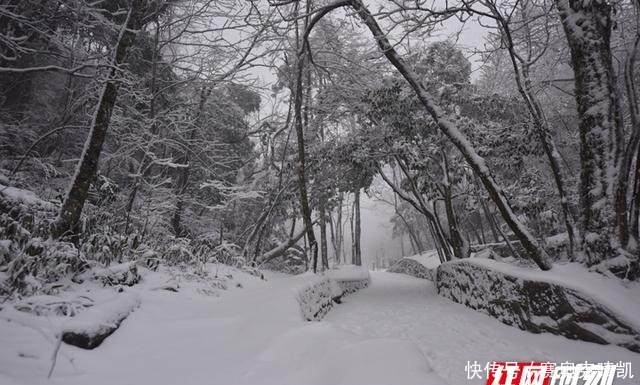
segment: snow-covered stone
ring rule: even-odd
[[[353,293],[368,286],[370,282],[370,275],[368,269],[359,266],[351,265],[340,265],[326,272],[327,276],[336,281],[337,284],[342,292],[342,296],[348,295]]]
[[[68,344],[87,349],[92,349],[100,345],[105,339],[116,331],[124,319],[136,308],[140,305],[140,298],[136,295],[124,294],[118,296],[112,300],[93,307],[72,318],[62,327],[61,334],[62,341]]]
[[[351,294],[369,285],[370,280],[369,271],[363,267],[350,265],[340,265],[328,271],[324,275],[314,276],[310,276],[310,280],[298,289],[296,297],[298,301],[304,319],[311,321],[321,320],[325,316],[335,303],[339,303],[342,297],[346,295]]]
[[[401,258],[392,265],[387,269],[388,272],[406,274],[418,278],[425,279],[433,281],[435,275],[435,271],[426,267],[422,264],[415,260],[410,258]]]
[[[335,281],[325,276],[311,279],[308,283],[299,288],[297,294],[297,299],[304,319],[308,321],[321,320],[332,307],[334,303],[334,298],[337,299],[342,295],[342,291]]]
[[[414,277],[434,281],[436,274],[436,270],[440,263],[440,259],[436,250],[431,250],[419,254],[402,258],[397,261],[386,270],[390,272],[406,274]]]
[[[438,294],[476,310],[489,314],[506,324],[536,333],[549,332],[570,338],[603,344],[614,344],[640,353],[640,328],[637,324],[637,297],[613,279],[607,280],[597,274],[579,270],[574,266],[556,268],[551,272],[543,272],[514,266],[487,259],[466,259],[443,264],[438,268],[436,282]]]

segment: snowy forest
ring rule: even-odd
[[[557,384],[639,384],[630,373],[640,365],[640,27],[639,0],[0,0],[0,384],[21,384],[453,384],[518,384],[486,364],[509,361],[552,362]],[[616,363],[600,382],[570,382],[560,362]],[[372,243],[384,245],[374,256]]]

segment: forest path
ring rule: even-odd
[[[393,338],[411,342],[419,349],[430,367],[451,385],[485,383],[476,378],[472,381],[468,379],[465,364],[476,361],[484,367],[488,361],[528,361],[535,360],[559,362],[606,362],[632,362],[632,367],[640,368],[640,356],[622,348],[575,341],[549,334],[533,334],[505,325],[486,315],[477,312],[439,296],[432,282],[399,274],[375,271],[371,273],[371,286],[346,298],[343,305],[335,307],[325,318],[325,322],[365,338]],[[616,380],[616,384],[624,384],[624,380]],[[482,378],[486,380],[486,374],[482,372]]]
[[[230,288],[219,297],[204,296],[183,286],[178,293],[153,290],[153,275],[131,289],[140,295],[143,304],[100,347],[89,351],[62,345],[51,381],[46,378],[54,345],[41,334],[19,323],[0,320],[0,384],[15,385],[332,385],[460,385],[483,384],[486,380],[468,380],[465,366],[469,360],[483,364],[489,361],[520,360],[615,362],[632,362],[632,368],[640,368],[640,356],[621,348],[574,341],[548,334],[534,335],[502,324],[494,319],[437,296],[432,282],[403,275],[383,272],[371,272],[371,286],[345,298],[343,304],[335,306],[321,322],[303,322],[296,298],[297,289],[314,277],[309,273],[299,276],[270,276],[268,282],[233,272],[243,288]]]
[[[151,290],[154,273],[149,273],[141,284],[128,289],[141,297],[142,303],[104,343],[94,350],[84,350],[63,344],[51,381],[46,378],[53,349],[52,338],[45,339],[31,328],[15,322],[5,322],[0,311],[0,384],[8,385],[300,385],[441,385],[445,382],[435,375],[414,345],[405,340],[384,338],[366,338],[333,326],[330,322],[307,322],[303,320],[296,296],[299,288],[315,278],[311,273],[295,276],[286,276],[268,273],[268,282],[233,272],[234,277],[242,283],[243,288],[230,287],[218,297],[204,296],[183,286],[177,293]],[[37,318],[46,327],[46,320]]]

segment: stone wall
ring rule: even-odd
[[[361,279],[357,280],[336,280],[337,284],[341,289],[344,296],[354,293],[361,289],[366,288],[369,284],[369,279]]]
[[[427,268],[427,267],[415,260],[410,258],[401,258],[388,268],[387,269],[388,272],[399,273],[409,275],[417,278],[426,279],[433,281],[435,277],[435,270]]]
[[[487,264],[466,260],[445,263],[438,267],[436,283],[438,294],[496,318],[506,324],[535,333],[548,332],[569,338],[604,344],[613,344],[624,347],[635,352],[640,352],[640,330],[633,324],[585,293],[556,283],[530,279],[495,269],[490,268]]]
[[[317,321],[322,319],[336,303],[340,303],[342,298],[359,290],[368,286],[370,281],[369,277],[367,272],[366,278],[362,277],[356,277],[335,279],[327,276],[319,276],[298,289],[297,298],[303,318],[308,321]]]

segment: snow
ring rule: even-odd
[[[98,305],[96,305],[72,318],[63,325],[61,332],[66,333],[68,332],[90,336],[94,336],[102,333],[106,329],[117,327],[120,322],[134,309],[140,305],[140,297],[132,293],[125,293],[118,295],[112,299]]]
[[[568,234],[567,232],[563,232],[546,238],[545,240],[547,245],[550,246],[557,246],[562,245],[568,243],[568,238],[569,240]]]
[[[412,259],[420,263],[424,266],[429,269],[436,269],[441,264],[438,254],[436,250],[430,250],[425,252],[411,256],[405,258]]]
[[[52,204],[41,199],[32,191],[9,186],[4,185],[0,184],[0,194],[6,197],[10,201],[14,203],[26,204],[27,205],[40,206],[47,209],[52,209],[56,207]]]
[[[335,280],[342,281],[363,280],[367,280],[370,278],[369,271],[361,266],[351,265],[338,265],[330,270],[326,271],[326,275],[331,278]]]
[[[142,303],[102,345],[89,351],[62,344],[52,379],[46,379],[55,342],[51,332],[68,317],[37,317],[3,304],[0,316],[0,383],[12,385],[111,385],[115,384],[194,385],[198,384],[323,385],[448,385],[484,383],[469,381],[464,368],[468,361],[533,360],[611,362],[632,362],[632,368],[640,368],[640,356],[621,348],[574,341],[548,334],[534,335],[502,324],[496,320],[438,296],[431,282],[402,275],[380,272],[371,272],[371,286],[346,298],[343,304],[336,305],[321,322],[305,322],[301,316],[296,296],[300,288],[319,278],[310,274],[290,276],[265,272],[266,281],[225,266],[217,267],[218,277],[230,277],[227,290],[220,290],[220,296],[204,295],[200,288],[207,280],[191,280],[175,271],[160,270],[156,273],[141,268],[143,279],[139,285],[124,288],[124,293],[114,295],[114,290],[84,283],[74,295],[85,292],[101,304],[115,295],[138,295]],[[180,291],[152,290],[164,284],[174,284]],[[622,379],[614,384],[626,384]]]
[[[510,275],[525,279],[548,282],[571,288],[588,295],[604,306],[613,311],[630,324],[640,328],[640,308],[638,298],[640,298],[640,282],[628,282],[625,288],[619,279],[607,277],[589,270],[581,264],[575,263],[555,264],[553,271],[546,272],[517,266],[488,259],[478,258],[472,258],[450,262],[455,263],[465,262],[472,263]]]
[[[325,321],[365,338],[387,338],[404,340],[411,343],[421,352],[423,360],[428,363],[443,380],[442,384],[457,385],[484,384],[487,380],[467,379],[465,364],[476,361],[484,367],[487,362],[500,361],[549,361],[559,363],[567,361],[576,363],[587,361],[591,363],[610,362],[631,362],[632,371],[636,374],[635,380],[615,379],[614,385],[637,384],[640,355],[616,346],[596,344],[573,340],[547,333],[533,334],[503,324],[491,317],[450,301],[437,295],[434,285],[429,281],[398,274],[382,272],[371,272],[372,283],[370,287],[349,297],[345,305],[336,307],[325,317]],[[395,384],[404,384],[402,374],[398,373]]]

